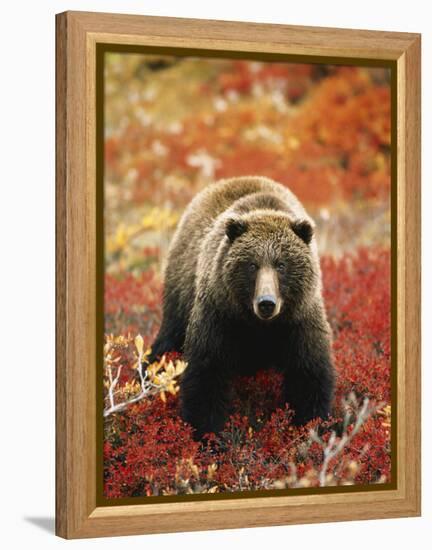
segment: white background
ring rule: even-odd
[[[0,418],[0,538],[3,548],[38,547],[49,548],[67,545],[74,548],[162,548],[171,544],[176,550],[243,546],[247,548],[324,548],[339,549],[430,548],[432,531],[432,448],[431,349],[429,333],[431,326],[431,212],[431,116],[432,90],[431,21],[426,0],[380,2],[376,0],[353,2],[346,0],[297,1],[267,0],[256,2],[174,0],[118,1],[38,1],[11,0],[2,4],[1,16],[0,97],[0,234],[1,238],[0,305],[0,403],[2,412]],[[264,528],[90,540],[66,542],[53,536],[54,496],[54,79],[54,14],[69,9],[306,25],[418,32],[423,33],[423,411],[423,518]]]

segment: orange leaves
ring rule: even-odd
[[[162,72],[146,80],[134,80],[134,86],[142,92],[136,95],[136,101],[125,100],[121,95],[108,97],[108,110],[116,114],[118,121],[117,132],[106,140],[107,185],[114,196],[118,196],[121,203],[151,204],[160,208],[168,204],[182,209],[200,188],[216,178],[255,173],[276,179],[290,186],[303,202],[314,205],[338,199],[386,197],[390,183],[390,88],[384,74],[378,80],[373,70],[359,67],[335,67],[292,64],[202,59],[180,61],[173,69],[167,68],[165,75],[171,74],[169,90]],[[134,115],[142,106],[142,95],[147,97],[148,110],[156,114],[144,124]],[[116,71],[107,77],[117,82],[122,77],[116,64]],[[169,112],[161,110],[167,94],[171,97]],[[182,78],[193,70],[193,80]],[[125,71],[131,68],[125,63]]]
[[[302,486],[379,483],[391,479],[390,294],[390,90],[387,70],[209,59],[187,59],[167,62],[160,71],[151,71],[145,56],[109,56],[107,68],[105,167],[105,228],[106,232],[105,331],[116,335],[106,336],[104,390],[107,402],[126,405],[109,416],[105,424],[105,494],[110,497],[253,490]],[[161,269],[177,219],[196,192],[217,178],[254,173],[276,179],[294,191],[316,220],[320,251],[324,251],[322,265],[326,307],[334,332],[334,352],[339,376],[333,415],[343,414],[342,398],[351,392],[387,403],[368,419],[351,442],[344,447],[338,469],[330,465],[320,481],[319,471],[323,463],[323,446],[309,439],[309,428],[317,428],[318,421],[300,429],[292,425],[290,408],[280,409],[281,376],[274,372],[259,372],[256,377],[237,380],[234,389],[233,414],[220,435],[210,434],[202,445],[193,441],[191,428],[179,418],[179,380],[186,366],[179,354],[170,353],[151,365],[147,364],[148,350],[160,325],[162,298]],[[322,442],[331,444],[330,423],[320,423]],[[141,364],[143,380],[137,383]]]

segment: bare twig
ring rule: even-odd
[[[179,390],[176,384],[176,378],[183,372],[187,364],[180,360],[172,361],[167,362],[164,355],[159,363],[155,363],[149,365],[147,358],[150,353],[149,349],[144,351],[143,338],[139,335],[134,340],[136,350],[135,355],[137,358],[136,366],[139,377],[139,392],[128,399],[117,403],[115,401],[115,396],[123,393],[123,388],[118,387],[123,364],[119,366],[114,365],[121,359],[113,357],[112,353],[115,340],[112,336],[106,345],[105,356],[105,368],[109,383],[108,390],[108,396],[109,405],[103,412],[103,416],[107,417],[112,414],[120,411],[146,397],[160,393],[162,399],[165,400],[165,391],[174,394]],[[117,369],[115,377],[113,375],[113,368]],[[122,341],[123,348],[128,346]]]
[[[122,368],[121,364],[117,369],[117,374],[115,378],[113,380],[112,371],[112,364],[107,366],[110,385],[108,392],[111,408],[114,408],[114,390],[119,380]]]
[[[338,455],[342,453],[343,449],[349,444],[370,416],[376,411],[382,407],[383,403],[375,404],[370,403],[369,398],[365,398],[360,409],[357,400],[354,394],[350,394],[348,398],[344,403],[345,411],[342,437],[337,437],[336,432],[332,430],[328,443],[323,441],[315,430],[311,430],[310,436],[312,440],[316,442],[322,446],[324,458],[319,473],[319,486],[326,486],[327,482],[327,475],[330,462]],[[351,415],[352,408],[356,414],[355,424],[349,434],[347,430]]]

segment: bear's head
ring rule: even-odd
[[[310,220],[292,220],[286,213],[267,210],[261,210],[242,215],[231,215],[225,222],[225,233],[227,241],[227,247],[222,269],[224,282],[237,309],[261,321],[266,322],[295,315],[311,294],[315,293],[317,282],[317,269],[311,247],[314,230]]]

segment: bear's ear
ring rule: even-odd
[[[237,238],[243,234],[247,229],[247,222],[240,219],[230,218],[226,223],[226,229],[225,227],[226,234],[229,239],[231,243]]]
[[[291,227],[295,234],[304,241],[307,245],[311,242],[313,235],[314,230],[310,222],[306,220],[299,220],[292,222]]]

